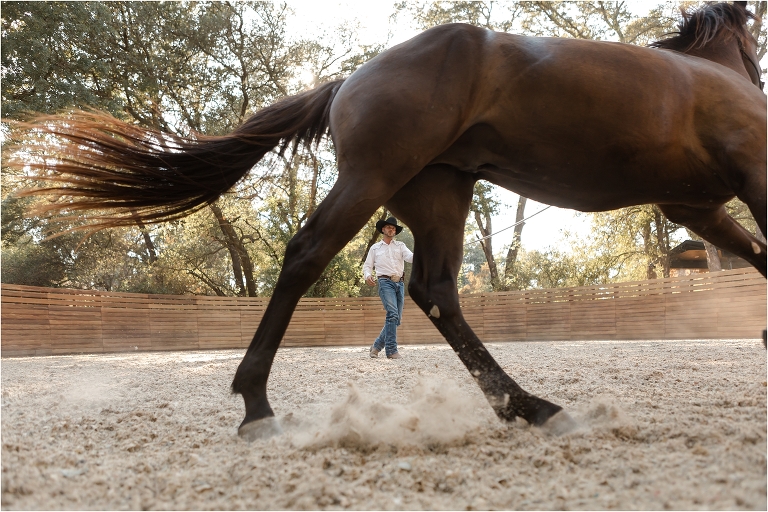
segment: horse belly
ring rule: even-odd
[[[340,176],[351,172],[406,181],[427,164],[445,163],[539,201],[585,211],[605,210],[641,203],[707,203],[733,194],[713,171],[712,145],[703,144],[693,116],[690,72],[674,69],[678,61],[661,52],[624,45],[497,34],[468,26],[445,26],[430,31],[382,54],[359,69],[343,84],[331,108],[330,124],[340,163]]]
[[[525,169],[485,165],[480,167],[477,173],[478,177],[541,203],[586,212],[606,211],[639,204],[684,204],[705,206],[725,202],[734,196],[733,192],[724,187],[713,186],[692,180],[682,184],[670,182],[659,182],[650,177],[643,178],[622,173],[598,175],[591,175],[576,171],[569,173],[558,172],[538,167]]]
[[[728,198],[734,194],[680,146],[659,145],[646,147],[616,140],[595,144],[581,145],[563,141],[544,141],[521,133],[514,137],[503,136],[493,126],[482,124],[472,127],[459,137],[450,148],[434,159],[432,163],[447,164],[536,201],[561,207],[585,211],[603,211],[637,204],[652,203],[669,203],[706,204],[714,198]]]

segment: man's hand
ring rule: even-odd
[[[375,286],[375,282],[372,276],[368,276],[365,281],[366,283],[367,284],[372,287]]]

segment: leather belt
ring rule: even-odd
[[[381,275],[383,276],[378,276],[378,279],[386,279],[390,280],[394,282],[399,282],[402,280],[402,276],[393,276]]]

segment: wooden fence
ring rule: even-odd
[[[766,325],[766,280],[751,268],[682,277],[584,287],[482,294],[461,296],[461,305],[465,317],[482,341],[758,338]],[[13,356],[132,351],[232,348],[247,348],[267,305],[267,298],[244,298],[155,295],[44,288],[2,284],[1,355]],[[383,325],[384,312],[378,297],[354,298],[301,299],[283,341],[283,346],[371,345]],[[408,297],[397,340],[403,345],[442,342],[442,336]]]

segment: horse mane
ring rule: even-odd
[[[734,4],[718,3],[717,4],[707,5],[691,13],[681,8],[682,19],[678,24],[678,31],[671,33],[677,35],[648,44],[650,47],[668,49],[683,52],[701,48],[715,40],[727,40],[734,36],[743,41],[748,35],[746,24],[749,19],[756,19],[756,16],[741,6]]]

